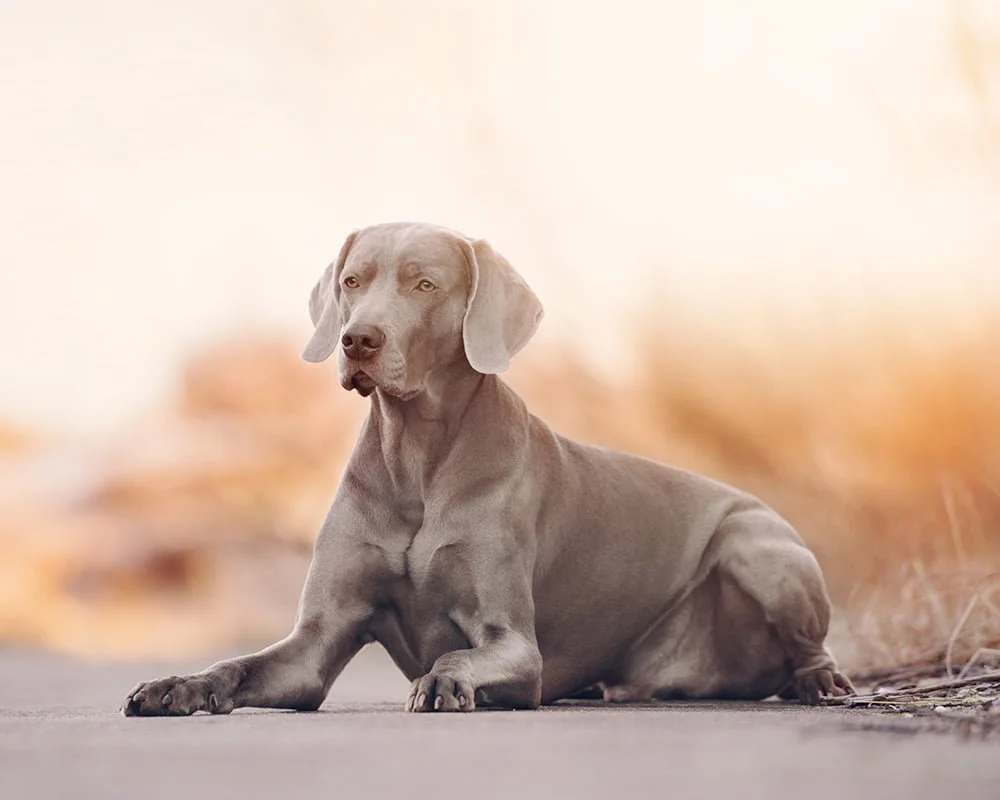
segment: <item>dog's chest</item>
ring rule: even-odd
[[[395,583],[396,593],[410,605],[426,610],[431,613],[449,614],[466,597],[471,577],[466,545],[458,541],[445,540],[426,533],[418,533],[411,541],[408,547],[396,557],[394,566],[398,579]]]
[[[456,621],[475,611],[468,606],[475,594],[468,591],[471,579],[461,543],[443,543],[418,534],[406,549],[388,555],[395,578],[388,592],[387,602],[377,614],[372,627],[373,632],[407,674],[426,672],[437,658],[447,652],[472,646]]]

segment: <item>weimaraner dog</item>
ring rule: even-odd
[[[309,310],[316,330],[302,357],[320,363],[336,352],[341,385],[370,398],[371,409],[318,538],[293,629],[285,639],[257,653],[218,663],[199,673],[141,683],[122,704],[126,716],[228,713],[240,706],[316,710],[349,660],[367,643],[379,641],[412,684],[404,707],[411,712],[470,711],[480,705],[527,709],[580,695],[630,702],[677,698],[763,699],[776,694],[808,703],[854,691],[824,645],[831,607],[819,565],[792,527],[757,498],[718,482],[636,456],[566,440],[528,411],[520,398],[497,377],[532,337],[544,312],[536,296],[506,260],[487,243],[427,224],[392,223],[354,231],[312,291]]]

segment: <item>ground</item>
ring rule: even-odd
[[[201,668],[201,664],[86,663],[25,651],[0,650],[0,794],[5,798],[193,798],[422,797],[529,798],[644,797],[839,798],[860,797],[940,797],[944,793],[968,800],[1000,797],[1000,744],[995,740],[963,739],[955,735],[927,733],[898,720],[893,733],[869,728],[883,718],[871,712],[836,708],[811,709],[789,704],[674,703],[649,706],[568,705],[531,712],[484,711],[469,715],[409,715],[402,712],[406,683],[380,650],[370,646],[349,666],[320,713],[239,711],[225,718],[202,715],[184,719],[125,719],[117,709],[128,690],[140,680]]]

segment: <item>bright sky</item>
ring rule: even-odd
[[[247,324],[305,329],[307,291],[350,229],[371,222],[408,217],[441,222],[493,241],[536,287],[548,310],[544,337],[573,336],[598,355],[628,332],[618,323],[657,280],[665,289],[664,307],[710,317],[763,306],[810,314],[818,298],[921,304],[943,288],[974,297],[1000,275],[1000,170],[981,158],[982,120],[959,71],[949,10],[960,5],[977,30],[1000,42],[1000,3],[940,0],[704,0],[698,3],[425,0],[421,3],[300,0],[176,0],[170,4],[122,0],[0,2],[0,275],[0,416],[89,433],[106,429],[160,399],[190,347]]]

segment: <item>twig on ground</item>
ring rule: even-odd
[[[895,718],[900,721],[887,723],[869,719],[860,724],[871,730],[894,730],[900,732],[917,732],[921,730],[934,730],[942,732],[953,732],[963,737],[989,737],[1000,733],[1000,669],[974,676],[940,681],[922,686],[895,689],[880,689],[875,693],[825,699],[825,704],[857,709],[864,709],[883,717]]]

